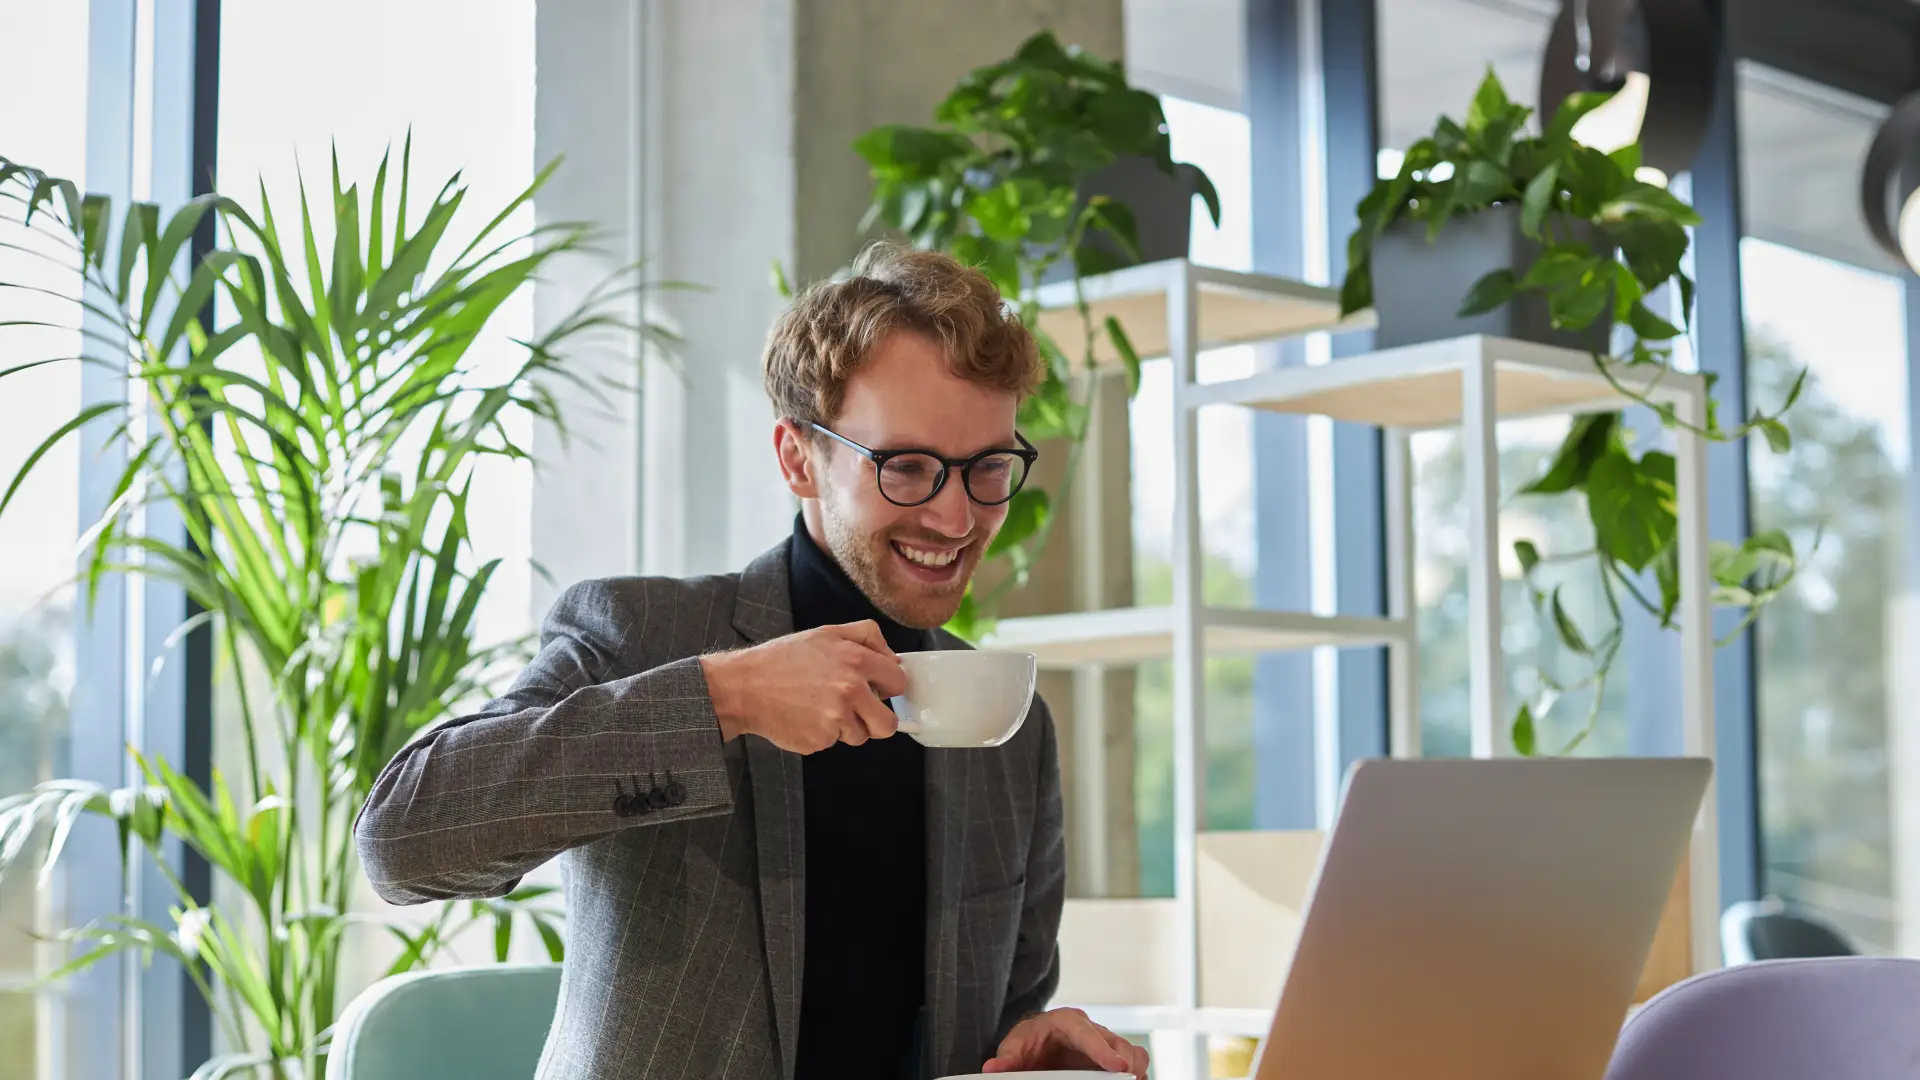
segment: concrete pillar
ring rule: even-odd
[[[641,223],[641,95],[637,92],[642,42],[641,7],[634,0],[573,0],[538,4],[536,12],[535,166],[562,156],[566,160],[535,199],[536,222],[591,221],[605,232],[597,251],[557,266],[534,290],[535,334],[545,333],[577,307],[598,283],[645,256]],[[536,463],[532,495],[531,552],[546,574],[533,577],[531,604],[535,626],[562,589],[580,579],[632,573],[641,568],[641,386],[644,376],[641,343],[631,334],[607,333],[578,344],[569,354],[588,374],[628,385],[627,392],[606,388],[604,403],[582,388],[556,382],[572,438],[565,442],[550,425],[537,424],[532,440]],[[623,316],[639,316],[638,305],[625,305]]]
[[[1137,896],[1140,886],[1138,826],[1135,802],[1135,669],[1096,666],[1076,674],[1070,734],[1063,741],[1063,771],[1066,781],[1070,889],[1078,896]],[[1129,606],[1135,603],[1131,498],[1129,399],[1124,378],[1102,377],[1095,398],[1083,468],[1067,504],[1071,553],[1076,561],[1074,608],[1087,610]]]

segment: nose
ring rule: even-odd
[[[971,533],[975,524],[975,506],[966,491],[961,475],[956,471],[951,473],[939,492],[921,507],[920,523],[927,528],[949,538],[958,539]]]

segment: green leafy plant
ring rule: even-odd
[[[565,346],[592,332],[663,332],[621,323],[613,304],[638,284],[630,274],[611,280],[566,319],[529,341],[499,341],[514,362],[481,370],[475,350],[504,304],[556,260],[587,245],[592,232],[582,224],[513,225],[553,166],[460,246],[448,240],[468,193],[456,174],[426,202],[412,200],[411,141],[392,172],[383,156],[369,192],[333,181],[316,208],[302,186],[296,220],[286,225],[262,189],[253,209],[220,195],[197,198],[166,217],[150,202],[116,207],[60,178],[0,158],[0,240],[49,272],[0,285],[88,315],[78,356],[12,357],[0,380],[43,365],[80,362],[113,373],[127,392],[56,423],[0,494],[0,515],[53,446],[76,437],[88,453],[116,444],[126,452],[111,504],[82,536],[82,582],[89,604],[112,574],[133,573],[176,584],[204,610],[174,637],[202,625],[217,636],[239,714],[246,771],[197,784],[165,761],[134,755],[142,782],[118,790],[62,779],[0,801],[0,874],[19,871],[38,852],[46,880],[82,815],[106,817],[117,825],[124,860],[135,840],[175,889],[172,927],[121,915],[63,932],[72,957],[49,977],[57,979],[115,953],[173,957],[208,999],[227,1051],[195,1075],[321,1076],[336,1010],[342,937],[354,925],[382,927],[402,945],[393,973],[430,962],[466,924],[491,921],[503,957],[516,922],[531,925],[558,959],[560,916],[539,888],[441,910],[420,929],[354,907],[352,822],[380,769],[412,735],[484,693],[501,666],[525,655],[526,641],[477,642],[475,612],[499,561],[475,562],[466,521],[474,467],[482,458],[528,458],[505,419],[516,409],[565,429],[556,379],[601,391],[562,359]],[[169,836],[207,858],[234,901],[208,905],[177,880],[164,852]],[[141,509],[169,507],[184,526],[184,538],[145,533]],[[204,225],[215,225],[215,248],[193,261],[188,240]],[[19,327],[75,326],[67,319],[15,321]]]
[[[970,72],[937,108],[933,127],[886,125],[863,134],[853,147],[870,165],[876,189],[862,232],[878,223],[903,235],[918,247],[941,250],[985,272],[1035,333],[1047,366],[1047,379],[1023,405],[1018,422],[1031,439],[1066,439],[1070,454],[1059,497],[1064,500],[1084,444],[1093,380],[1086,379],[1085,399],[1075,399],[1072,382],[1077,369],[1091,372],[1097,342],[1103,334],[1125,365],[1130,390],[1138,387],[1140,359],[1116,318],[1096,323],[1078,287],[1083,277],[1136,263],[1140,256],[1134,209],[1104,194],[1081,200],[1084,180],[1122,158],[1145,157],[1170,175],[1176,174],[1165,117],[1157,97],[1128,83],[1121,65],[1060,44],[1050,31],[1029,38],[1011,58]],[[971,589],[949,628],[975,640],[988,629],[1000,596],[1020,586],[1050,530],[1056,498],[1031,481],[1016,497],[987,557],[1006,560],[1007,573],[993,589],[977,596]],[[1058,264],[1071,266],[1082,332],[1078,341],[1058,342],[1040,326],[1035,290]],[[1218,196],[1205,174],[1197,171],[1197,189],[1216,225],[1220,215]]]
[[[1685,428],[1714,441],[1738,441],[1758,431],[1776,453],[1789,450],[1791,438],[1782,417],[1802,392],[1804,369],[1772,414],[1757,410],[1735,427],[1721,426],[1710,394],[1704,426],[1689,425],[1672,406],[1616,379],[1612,364],[1672,366],[1672,342],[1685,332],[1646,303],[1657,289],[1673,286],[1684,323],[1690,319],[1694,285],[1682,267],[1697,212],[1665,188],[1640,178],[1640,148],[1633,144],[1607,154],[1573,139],[1574,124],[1609,98],[1607,93],[1577,93],[1562,104],[1538,136],[1525,133],[1531,108],[1511,102],[1490,69],[1461,124],[1442,116],[1432,134],[1408,147],[1397,175],[1378,182],[1356,208],[1360,223],[1348,242],[1349,269],[1341,288],[1344,313],[1373,305],[1371,256],[1374,242],[1388,227],[1424,227],[1431,243],[1454,217],[1517,204],[1521,231],[1541,247],[1531,266],[1495,269],[1469,286],[1458,313],[1464,317],[1491,311],[1527,293],[1542,296],[1556,328],[1580,331],[1610,311],[1630,342],[1618,355],[1595,353],[1595,367],[1626,400],[1653,410],[1668,428]],[[1623,636],[1622,595],[1651,613],[1663,628],[1674,627],[1680,597],[1675,460],[1661,449],[1637,449],[1621,413],[1586,415],[1575,421],[1544,474],[1520,490],[1522,495],[1579,495],[1585,502],[1596,538],[1591,551],[1543,555],[1529,540],[1513,545],[1535,611],[1549,616],[1565,649],[1591,661],[1586,676],[1564,685],[1540,671],[1541,691],[1517,710],[1510,732],[1515,749],[1524,755],[1539,752],[1536,722],[1571,691],[1591,691],[1586,720],[1559,753],[1571,751],[1592,731]],[[1746,609],[1736,635],[1789,583],[1798,564],[1791,539],[1772,529],[1735,544],[1712,545],[1713,603]],[[1609,623],[1584,629],[1567,613],[1559,586],[1545,584],[1544,567],[1583,560],[1595,564]]]

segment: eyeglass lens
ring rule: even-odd
[[[881,493],[895,503],[910,505],[928,501],[941,486],[946,467],[938,458],[928,454],[904,453],[889,458],[878,471]],[[1024,484],[1027,468],[1025,460],[1016,453],[991,453],[975,460],[962,472],[968,494],[977,502],[990,505],[1006,502]]]

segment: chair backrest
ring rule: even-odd
[[[1765,960],[1835,957],[1857,955],[1858,951],[1840,931],[1809,913],[1786,906],[1776,899],[1733,903],[1723,915],[1721,927],[1724,960],[1729,965]]]
[[[336,1025],[327,1070],[328,1080],[531,1080],[556,1009],[561,968],[553,964],[497,964],[410,973],[382,980],[354,999]]]
[[[1920,1076],[1920,960],[1849,957],[1757,962],[1707,973],[1678,984],[1655,997],[1624,1026],[1606,1080],[1871,1080]]]

